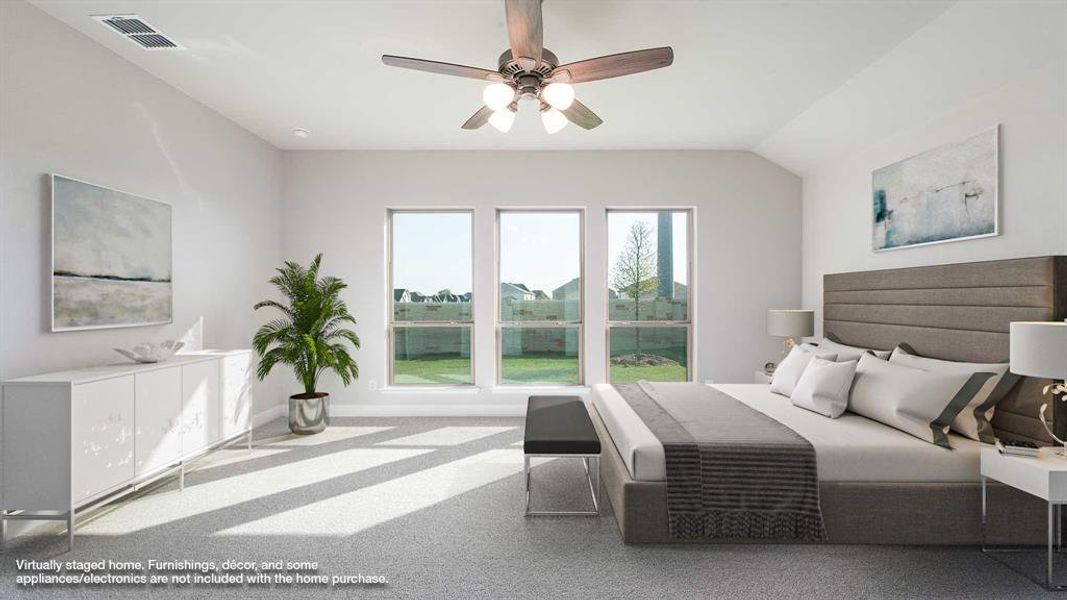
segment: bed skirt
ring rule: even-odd
[[[979,483],[935,483],[821,482],[820,489],[822,513],[829,544],[930,545],[977,545],[981,543],[981,492]],[[715,539],[688,540],[672,538],[669,534],[665,482],[633,481],[596,408],[587,404],[602,447],[600,465],[601,477],[624,543],[716,543]],[[1046,540],[1046,505],[1042,500],[1006,486],[989,482],[988,542],[992,544],[1044,544]],[[736,540],[724,540],[723,543],[743,543]]]

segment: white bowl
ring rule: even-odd
[[[115,351],[132,360],[139,363],[156,363],[165,361],[183,347],[184,343],[180,341],[168,340],[159,344],[143,343],[128,349],[118,348],[114,348]]]

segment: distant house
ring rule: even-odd
[[[411,291],[409,295],[411,302],[419,303],[428,302],[428,297],[421,293],[416,291]]]
[[[549,296],[542,290],[533,290],[532,292],[534,295],[535,300],[550,300]]]
[[[502,282],[500,290],[501,298],[503,300],[511,299],[517,301],[530,301],[536,299],[532,291],[528,289],[526,285],[519,283],[512,283]]]
[[[394,302],[399,303],[407,303],[412,301],[411,295],[407,289],[401,289],[393,289],[393,298]]]
[[[674,294],[673,299],[683,299],[687,298],[688,293],[688,289],[687,285],[678,282],[674,282],[673,291]]]
[[[658,278],[652,277],[643,282],[645,290],[641,295],[642,301],[646,299],[650,300],[658,297]],[[687,285],[677,282],[673,282],[673,293],[672,297],[667,299],[683,299],[687,298],[688,290]],[[609,289],[609,298],[615,299],[621,296],[623,299],[632,299],[632,294],[631,290],[633,286],[627,286],[622,288],[617,293]]]
[[[554,289],[552,293],[552,300],[561,300],[577,299],[580,294],[580,278],[575,278]]]

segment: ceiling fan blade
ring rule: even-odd
[[[587,130],[593,129],[603,123],[603,120],[587,107],[577,100],[574,100],[569,108],[561,111],[569,121]]]
[[[485,125],[488,121],[493,112],[488,106],[483,106],[468,119],[461,127],[468,130],[475,130]]]
[[[541,4],[541,0],[505,0],[505,4],[508,35],[513,58],[519,61],[523,58],[530,59],[533,63],[525,66],[532,69],[541,60],[543,47],[543,34]]]
[[[388,55],[382,55],[382,61],[385,65],[447,75],[477,79],[485,81],[502,81],[503,77],[498,72],[480,68],[428,60]]]
[[[593,81],[623,76],[669,66],[673,63],[674,54],[671,47],[660,47],[617,54],[584,60],[562,65],[553,70],[550,76],[552,80],[570,83],[577,83]]]

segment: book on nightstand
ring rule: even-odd
[[[1004,455],[1036,458],[1039,455],[1040,449],[1036,444],[1029,442],[1012,442],[1014,441],[1003,442],[997,438],[995,445],[999,453]]]

